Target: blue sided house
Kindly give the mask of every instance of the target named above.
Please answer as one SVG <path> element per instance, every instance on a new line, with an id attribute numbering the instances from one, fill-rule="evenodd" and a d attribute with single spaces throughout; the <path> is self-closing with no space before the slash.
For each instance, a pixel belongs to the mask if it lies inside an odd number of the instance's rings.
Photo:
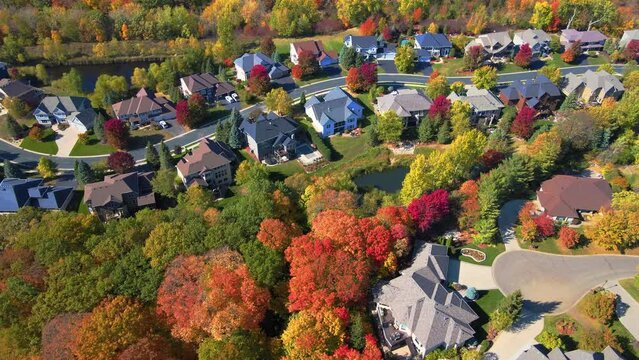
<path id="1" fill-rule="evenodd" d="M 22 179 L 12 178 L 7 178 L 0 182 L 0 213 L 6 213 L 17 212 L 21 207 L 30 206 L 47 210 L 64 210 L 68 205 L 73 195 L 73 187 L 53 186 L 43 185 L 43 180 L 39 178 Z"/>
<path id="2" fill-rule="evenodd" d="M 314 128 L 322 137 L 326 137 L 349 130 L 353 130 L 358 126 L 357 123 L 363 116 L 364 107 L 355 100 L 348 94 L 337 86 L 323 97 L 312 96 L 305 104 L 305 111 L 311 120 Z"/>

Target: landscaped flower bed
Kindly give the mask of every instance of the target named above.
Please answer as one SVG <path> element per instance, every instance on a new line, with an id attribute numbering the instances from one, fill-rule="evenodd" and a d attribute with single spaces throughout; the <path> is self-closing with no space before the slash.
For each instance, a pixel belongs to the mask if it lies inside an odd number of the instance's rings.
<path id="1" fill-rule="evenodd" d="M 479 250 L 470 248 L 465 248 L 461 249 L 461 255 L 466 256 L 471 258 L 476 262 L 483 262 L 486 258 L 486 254 L 483 252 Z"/>

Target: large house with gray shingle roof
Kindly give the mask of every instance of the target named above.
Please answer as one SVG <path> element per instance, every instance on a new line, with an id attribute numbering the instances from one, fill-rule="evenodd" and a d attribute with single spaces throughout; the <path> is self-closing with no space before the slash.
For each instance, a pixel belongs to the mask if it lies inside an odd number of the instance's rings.
<path id="1" fill-rule="evenodd" d="M 375 110 L 379 113 L 384 113 L 390 111 L 395 112 L 398 116 L 404 120 L 405 127 L 418 125 L 422 118 L 427 115 L 432 103 L 431 99 L 429 98 L 420 91 L 415 89 L 400 89 L 377 98 L 377 103 L 375 106 Z"/>
<path id="2" fill-rule="evenodd" d="M 47 96 L 41 102 L 37 108 L 33 112 L 34 116 L 38 122 L 43 125 L 51 125 L 55 123 L 64 124 L 68 124 L 72 126 L 82 133 L 86 132 L 93 127 L 94 121 L 97 115 L 93 109 L 89 100 L 85 97 L 69 96 Z"/>
<path id="3" fill-rule="evenodd" d="M 530 47 L 534 56 L 547 56 L 550 52 L 550 46 L 551 38 L 545 31 L 538 29 L 527 29 L 527 30 L 516 32 L 514 33 L 513 40 L 514 45 L 520 47 L 524 44 L 528 44 Z"/>
<path id="4" fill-rule="evenodd" d="M 566 49 L 570 48 L 575 43 L 579 42 L 582 52 L 591 51 L 602 51 L 605 43 L 608 38 L 603 34 L 597 30 L 581 31 L 573 29 L 566 29 L 561 31 L 560 40 L 561 45 Z"/>
<path id="5" fill-rule="evenodd" d="M 500 91 L 499 97 L 502 102 L 507 105 L 514 105 L 519 111 L 524 107 L 532 108 L 540 112 L 556 110 L 560 103 L 563 97 L 561 90 L 544 75 L 538 74 L 535 78 L 520 81 L 516 80 L 509 86 Z"/>
<path id="6" fill-rule="evenodd" d="M 621 98 L 625 90 L 624 86 L 619 79 L 605 71 L 600 71 L 596 72 L 589 70 L 581 75 L 570 73 L 566 75 L 562 92 L 567 96 L 574 92 L 580 100 L 588 104 L 601 104 L 605 98 L 610 97 L 617 100 Z"/>
<path id="7" fill-rule="evenodd" d="M 624 360 L 615 350 L 608 346 L 601 352 L 596 352 L 581 350 L 580 349 L 566 352 L 560 348 L 556 348 L 550 351 L 540 344 L 537 344 L 532 346 L 519 355 L 516 360 Z"/>
<path id="8" fill-rule="evenodd" d="M 296 150 L 298 143 L 296 134 L 298 133 L 299 124 L 291 118 L 284 116 L 279 116 L 272 112 L 267 114 L 262 113 L 252 118 L 245 118 L 240 126 L 240 130 L 246 135 L 247 140 L 250 151 L 259 161 L 276 162 L 286 161 L 292 159 L 296 154 Z"/>
<path id="9" fill-rule="evenodd" d="M 306 113 L 312 121 L 313 128 L 323 137 L 326 137 L 346 131 L 356 129 L 358 120 L 363 117 L 364 108 L 341 88 L 337 87 L 322 97 L 313 96 L 304 105 Z"/>
<path id="10" fill-rule="evenodd" d="M 271 80 L 278 79 L 286 76 L 290 73 L 290 69 L 280 63 L 275 63 L 270 57 L 260 52 L 255 53 L 246 53 L 233 61 L 235 66 L 237 79 L 243 81 L 247 81 L 254 66 L 261 65 L 265 67 Z"/>
<path id="11" fill-rule="evenodd" d="M 514 45 L 512 40 L 508 32 L 504 31 L 505 32 L 497 32 L 480 35 L 465 46 L 465 50 L 467 53 L 472 46 L 481 46 L 486 56 L 490 58 L 496 57 L 499 58 L 511 56 Z"/>
<path id="12" fill-rule="evenodd" d="M 16 98 L 31 106 L 37 106 L 44 95 L 41 90 L 19 80 L 14 80 L 6 78 L 0 80 L 0 110 L 4 108 L 1 103 L 5 98 Z"/>
<path id="13" fill-rule="evenodd" d="M 452 44 L 446 36 L 446 35 L 438 33 L 431 33 L 427 32 L 423 34 L 419 34 L 415 36 L 415 41 L 414 48 L 419 50 L 420 49 L 427 51 L 431 57 L 447 57 L 452 49 Z"/>
<path id="14" fill-rule="evenodd" d="M 453 92 L 447 97 L 451 102 L 460 101 L 469 103 L 471 107 L 471 121 L 475 124 L 492 125 L 495 120 L 499 119 L 501 112 L 504 107 L 503 103 L 491 92 L 486 89 L 478 89 L 473 86 L 468 86 L 465 95 L 461 95 Z"/>
<path id="15" fill-rule="evenodd" d="M 39 178 L 20 179 L 14 178 L 5 178 L 0 183 L 0 213 L 16 212 L 22 207 L 29 206 L 41 209 L 52 210 L 65 210 L 73 196 L 73 188 L 64 186 L 49 186 L 43 184 L 43 179 Z"/>
<path id="16" fill-rule="evenodd" d="M 374 36 L 361 36 L 347 35 L 344 39 L 344 46 L 349 48 L 353 48 L 360 56 L 367 58 L 374 58 L 383 46 L 379 40 Z"/>
<path id="17" fill-rule="evenodd" d="M 232 150 L 225 143 L 218 141 L 204 138 L 200 141 L 199 146 L 180 159 L 176 167 L 178 176 L 187 187 L 194 183 L 204 187 L 222 188 L 231 184 L 233 180 L 231 165 L 237 159 Z"/>
<path id="18" fill-rule="evenodd" d="M 118 174 L 105 176 L 103 181 L 85 185 L 84 194 L 84 202 L 87 206 L 90 213 L 97 215 L 102 221 L 129 216 L 139 209 L 147 207 L 155 207 L 156 203 L 155 194 L 153 191 L 151 181 L 154 176 L 154 172 L 131 172 L 124 174 Z"/>
<path id="19" fill-rule="evenodd" d="M 446 285 L 449 262 L 447 247 L 442 245 L 426 243 L 419 251 L 411 267 L 401 272 L 401 276 L 376 286 L 373 291 L 379 325 L 381 329 L 384 347 L 394 349 L 406 346 L 414 352 L 413 356 L 421 356 L 439 347 L 449 348 L 463 345 L 474 336 L 475 331 L 470 324 L 479 318 L 459 293 L 449 290 Z"/>
<path id="20" fill-rule="evenodd" d="M 127 121 L 132 128 L 136 128 L 139 126 L 148 124 L 152 121 L 170 120 L 176 118 L 176 110 L 174 104 L 166 98 L 160 96 L 156 96 L 154 92 L 145 88 L 141 88 L 135 96 L 112 105 L 115 116 L 120 120 Z"/>
<path id="21" fill-rule="evenodd" d="M 195 74 L 180 78 L 180 88 L 184 97 L 188 98 L 194 94 L 197 93 L 201 95 L 208 104 L 213 104 L 217 101 L 225 98 L 225 97 L 235 93 L 235 88 L 229 82 L 223 81 L 219 81 L 210 71 L 209 73 Z"/>

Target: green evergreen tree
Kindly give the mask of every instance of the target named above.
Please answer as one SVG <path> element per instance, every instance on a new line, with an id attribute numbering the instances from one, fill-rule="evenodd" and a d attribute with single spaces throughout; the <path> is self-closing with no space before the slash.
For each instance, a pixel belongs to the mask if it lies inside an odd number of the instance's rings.
<path id="1" fill-rule="evenodd" d="M 23 134 L 23 129 L 21 125 L 12 117 L 7 115 L 6 119 L 5 126 L 7 136 L 14 140 L 17 139 L 21 138 Z"/>
<path id="2" fill-rule="evenodd" d="M 339 57 L 339 63 L 342 67 L 343 69 L 347 70 L 354 66 L 355 66 L 358 57 L 359 57 L 355 50 L 351 48 L 345 46 L 340 50 Z"/>
<path id="3" fill-rule="evenodd" d="M 160 144 L 159 155 L 159 159 L 160 169 L 169 169 L 173 167 L 173 159 L 171 154 L 168 148 L 165 144 L 163 140 Z"/>
<path id="4" fill-rule="evenodd" d="M 158 152 L 156 148 L 152 145 L 150 141 L 148 141 L 146 147 L 146 151 L 145 158 L 148 164 L 154 168 L 155 169 L 157 169 L 160 165 L 160 161 Z"/>
<path id="5" fill-rule="evenodd" d="M 366 138 L 368 146 L 374 147 L 378 146 L 381 142 L 376 128 L 377 127 L 371 126 L 367 132 L 367 138 Z"/>
<path id="6" fill-rule="evenodd" d="M 426 117 L 421 120 L 418 130 L 418 138 L 420 142 L 430 142 L 436 139 L 438 131 L 438 126 L 437 122 Z"/>
<path id="7" fill-rule="evenodd" d="M 4 177 L 7 178 L 22 178 L 23 174 L 19 167 L 15 164 L 6 159 L 4 161 Z"/>
<path id="8" fill-rule="evenodd" d="M 578 101 L 577 96 L 575 92 L 571 92 L 565 99 L 561 106 L 560 105 L 560 110 L 564 111 L 565 110 L 573 110 L 578 108 Z"/>
<path id="9" fill-rule="evenodd" d="M 223 121 L 216 127 L 215 136 L 216 140 L 229 144 L 229 138 L 231 126 L 231 121 L 232 120 L 228 119 Z"/>
<path id="10" fill-rule="evenodd" d="M 104 126 L 105 120 L 104 116 L 100 113 L 98 113 L 94 122 L 93 131 L 97 139 L 102 142 L 104 141 Z"/>
<path id="11" fill-rule="evenodd" d="M 304 91 L 302 91 L 299 98 L 299 103 L 302 108 L 305 104 L 307 100 L 306 101 L 306 96 Z"/>
<path id="12" fill-rule="evenodd" d="M 242 148 L 243 144 L 241 133 L 237 124 L 235 123 L 231 123 L 231 127 L 230 127 L 228 143 L 230 147 L 234 149 L 238 149 Z"/>
<path id="13" fill-rule="evenodd" d="M 221 81 L 227 81 L 226 71 L 222 64 L 218 68 L 218 79 Z"/>
<path id="14" fill-rule="evenodd" d="M 202 65 L 201 72 L 204 73 L 209 73 L 213 71 L 213 66 L 212 61 L 210 57 L 206 57 L 206 58 Z"/>
<path id="15" fill-rule="evenodd" d="M 450 126 L 448 121 L 444 121 L 438 132 L 437 137 L 437 142 L 441 144 L 447 144 L 451 142 L 452 138 L 450 130 Z"/>
<path id="16" fill-rule="evenodd" d="M 74 174 L 76 179 L 80 185 L 84 185 L 95 181 L 95 175 L 92 168 L 85 162 L 76 160 L 74 167 Z"/>
<path id="17" fill-rule="evenodd" d="M 350 333 L 350 343 L 351 347 L 357 350 L 361 350 L 365 347 L 366 343 L 365 339 L 366 331 L 364 328 L 364 322 L 363 317 L 361 313 L 358 313 L 353 316 L 349 331 Z"/>
<path id="18" fill-rule="evenodd" d="M 272 60 L 276 63 L 280 63 L 281 61 L 281 59 L 279 53 L 276 51 L 274 51 L 272 55 Z"/>

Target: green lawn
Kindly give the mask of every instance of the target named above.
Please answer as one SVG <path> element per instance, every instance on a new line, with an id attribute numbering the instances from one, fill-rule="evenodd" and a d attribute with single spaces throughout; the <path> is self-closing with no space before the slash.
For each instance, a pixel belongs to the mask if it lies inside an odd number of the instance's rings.
<path id="1" fill-rule="evenodd" d="M 148 141 L 152 144 L 156 144 L 164 140 L 170 139 L 173 135 L 167 131 L 154 129 L 150 126 L 145 128 L 131 131 L 129 140 L 128 149 L 130 150 L 142 148 L 146 147 Z"/>
<path id="2" fill-rule="evenodd" d="M 77 141 L 70 154 L 72 156 L 88 156 L 110 154 L 116 150 L 110 145 L 101 143 L 94 134 L 90 134 L 87 144 L 83 144 L 79 141 Z"/>
<path id="3" fill-rule="evenodd" d="M 55 132 L 49 128 L 44 129 L 44 134 L 42 140 L 35 140 L 28 137 L 28 136 L 24 138 L 20 145 L 21 148 L 41 153 L 49 154 L 53 155 L 57 154 L 58 150 L 57 144 L 55 142 Z"/>
<path id="4" fill-rule="evenodd" d="M 620 285 L 638 302 L 639 302 L 639 286 L 638 281 L 634 278 L 631 278 L 627 279 L 619 280 Z"/>
<path id="5" fill-rule="evenodd" d="M 464 67 L 464 63 L 462 58 L 456 58 L 452 59 L 444 59 L 445 63 L 441 64 L 442 63 L 436 63 L 432 64 L 433 69 L 436 70 L 442 74 L 448 76 L 460 76 L 462 72 Z"/>
<path id="6" fill-rule="evenodd" d="M 585 62 L 579 65 L 599 65 L 605 63 L 609 63 L 610 61 L 608 57 L 603 55 L 597 56 L 588 56 Z M 564 67 L 575 66 L 575 64 L 570 64 L 565 62 L 560 58 L 561 54 L 552 54 L 552 60 L 546 61 L 546 65 L 554 65 L 560 68 Z"/>
<path id="7" fill-rule="evenodd" d="M 469 248 L 476 249 L 485 253 L 487 258 L 482 262 L 475 262 L 471 257 L 464 256 L 459 253 L 456 255 L 460 261 L 488 266 L 492 265 L 495 258 L 501 253 L 505 251 L 505 246 L 501 241 L 499 243 L 492 245 L 484 247 L 480 247 L 474 244 L 470 244 L 462 246 L 461 248 Z"/>
<path id="8" fill-rule="evenodd" d="M 479 317 L 472 325 L 476 332 L 476 336 L 479 341 L 481 341 L 486 338 L 488 328 L 489 314 L 495 310 L 504 296 L 499 290 L 496 289 L 492 290 L 484 290 L 478 291 L 479 297 L 476 301 L 468 303 Z"/>
<path id="9" fill-rule="evenodd" d="M 322 42 L 326 51 L 334 51 L 338 54 L 343 45 L 343 40 L 346 35 L 351 34 L 358 34 L 357 29 L 350 29 L 335 34 L 312 36 L 314 37 L 300 38 L 277 38 L 273 39 L 276 46 L 276 49 L 282 60 L 289 57 L 290 47 L 290 42 L 297 42 L 309 40 L 318 40 Z M 265 54 L 270 56 L 271 54 Z"/>

